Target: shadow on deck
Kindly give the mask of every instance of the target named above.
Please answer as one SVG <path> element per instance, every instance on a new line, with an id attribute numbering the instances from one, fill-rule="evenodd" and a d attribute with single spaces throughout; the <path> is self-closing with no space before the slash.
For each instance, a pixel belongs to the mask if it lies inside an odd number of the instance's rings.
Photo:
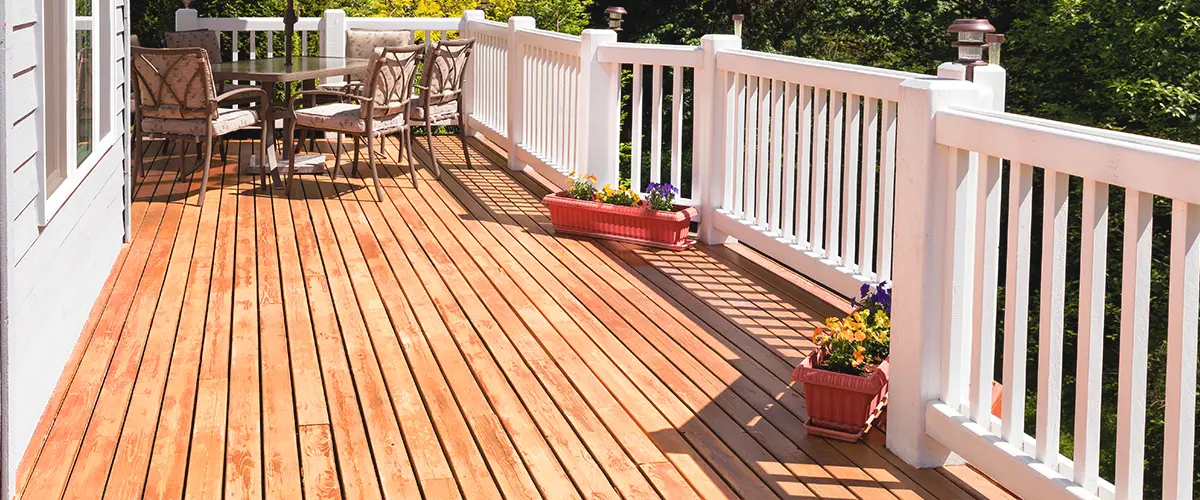
<path id="1" fill-rule="evenodd" d="M 375 202 L 369 176 L 304 177 L 291 198 L 254 189 L 254 178 L 236 175 L 236 163 L 250 152 L 247 142 L 231 145 L 230 164 L 215 168 L 204 207 L 195 206 L 200 175 L 177 180 L 178 159 L 167 162 L 160 143 L 151 143 L 152 170 L 135 188 L 134 240 L 123 250 L 17 473 L 18 498 L 217 496 L 335 497 L 424 496 L 434 498 L 704 497 L 953 498 L 1005 496 L 1004 492 L 967 466 L 914 471 L 887 451 L 878 430 L 856 445 L 806 435 L 804 397 L 789 381 L 791 369 L 813 347 L 808 336 L 817 321 L 845 306 L 827 304 L 769 269 L 771 265 L 739 248 L 702 246 L 679 253 L 584 238 L 555 237 L 539 198 L 548 191 L 529 176 L 511 173 L 487 146 L 476 142 L 469 170 L 455 138 L 440 138 L 434 146 L 446 169 L 440 183 L 423 167 L 421 188 L 413 189 L 393 139 L 386 142 L 388 158 L 381 162 L 386 199 Z"/>

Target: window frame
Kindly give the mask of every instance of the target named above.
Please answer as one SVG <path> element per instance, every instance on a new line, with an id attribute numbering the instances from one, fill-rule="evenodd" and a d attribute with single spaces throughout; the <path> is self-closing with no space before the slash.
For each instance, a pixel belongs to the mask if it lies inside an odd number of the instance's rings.
<path id="1" fill-rule="evenodd" d="M 40 93 L 38 107 L 42 125 L 39 143 L 38 179 L 39 183 L 38 209 L 40 226 L 46 226 L 113 146 L 117 145 L 123 136 L 117 115 L 115 68 L 115 40 L 117 31 L 115 23 L 116 0 L 92 0 L 92 16 L 76 16 L 74 0 L 42 0 L 39 4 L 39 21 L 38 72 Z M 76 91 L 77 55 L 77 23 L 86 24 L 91 32 L 92 146 L 88 156 L 81 161 L 78 157 L 78 107 Z M 48 192 L 47 175 L 49 165 L 65 166 L 66 178 L 52 192 Z"/>

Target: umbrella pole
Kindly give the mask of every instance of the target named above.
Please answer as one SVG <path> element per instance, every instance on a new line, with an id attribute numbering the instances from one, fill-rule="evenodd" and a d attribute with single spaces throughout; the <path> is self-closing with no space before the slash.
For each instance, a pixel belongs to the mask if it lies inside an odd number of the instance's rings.
<path id="1" fill-rule="evenodd" d="M 288 0 L 284 17 L 285 29 L 284 37 L 285 49 L 285 67 L 291 67 L 293 62 L 293 40 L 295 25 L 298 20 L 294 6 L 294 0 Z"/>

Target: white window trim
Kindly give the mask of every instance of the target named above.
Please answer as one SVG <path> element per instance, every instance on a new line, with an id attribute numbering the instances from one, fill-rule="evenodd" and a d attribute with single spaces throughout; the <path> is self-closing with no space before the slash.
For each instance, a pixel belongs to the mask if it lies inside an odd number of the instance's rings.
<path id="1" fill-rule="evenodd" d="M 39 194 L 37 201 L 40 227 L 47 225 L 109 150 L 122 139 L 121 126 L 117 124 L 114 44 L 116 36 L 115 0 L 93 0 L 91 16 L 75 16 L 74 3 L 69 0 L 43 0 L 39 2 L 38 75 L 41 101 L 38 106 L 42 129 L 39 139 Z M 92 147 L 89 155 L 81 164 L 78 157 L 76 87 L 76 22 L 90 24 L 92 47 Z M 50 164 L 66 164 L 67 178 L 51 193 L 47 193 L 46 173 Z"/>

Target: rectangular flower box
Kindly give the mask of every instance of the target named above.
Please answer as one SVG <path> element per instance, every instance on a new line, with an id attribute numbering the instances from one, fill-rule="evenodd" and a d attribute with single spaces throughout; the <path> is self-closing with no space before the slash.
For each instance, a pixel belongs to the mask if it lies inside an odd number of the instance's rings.
<path id="1" fill-rule="evenodd" d="M 557 232 L 603 238 L 674 250 L 682 250 L 694 245 L 694 240 L 688 238 L 691 219 L 699 212 L 693 207 L 676 206 L 674 211 L 663 211 L 642 207 L 621 206 L 594 201 L 574 199 L 565 192 L 558 192 L 546 196 L 543 201 L 550 211 L 551 220 Z"/>
<path id="2" fill-rule="evenodd" d="M 889 372 L 889 362 L 886 358 L 873 372 L 864 376 L 849 375 L 820 369 L 821 351 L 817 350 L 796 367 L 792 375 L 793 380 L 804 384 L 803 391 L 810 420 L 804 425 L 811 434 L 853 442 L 858 440 L 865 431 L 868 423 L 875 416 L 886 398 Z"/>

